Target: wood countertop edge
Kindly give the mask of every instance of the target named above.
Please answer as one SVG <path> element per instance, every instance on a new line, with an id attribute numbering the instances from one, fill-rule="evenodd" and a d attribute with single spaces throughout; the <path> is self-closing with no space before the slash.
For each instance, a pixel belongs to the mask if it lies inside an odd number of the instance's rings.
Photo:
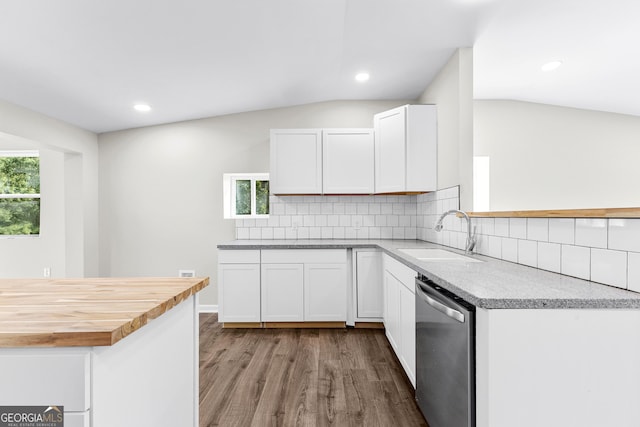
<path id="1" fill-rule="evenodd" d="M 510 217 L 527 218 L 640 218 L 640 207 L 633 207 L 629 208 L 606 208 L 584 209 L 539 210 L 509 211 L 483 212 L 469 212 L 469 217 L 483 217 L 506 218 Z"/>
<path id="2" fill-rule="evenodd" d="M 194 285 L 155 305 L 147 311 L 127 320 L 112 330 L 102 330 L 58 332 L 27 333 L 23 332 L 12 333 L 8 332 L 0 333 L 0 348 L 40 348 L 63 347 L 80 347 L 111 346 L 145 326 L 149 321 L 159 317 L 209 285 L 209 279 L 207 276 Z"/>

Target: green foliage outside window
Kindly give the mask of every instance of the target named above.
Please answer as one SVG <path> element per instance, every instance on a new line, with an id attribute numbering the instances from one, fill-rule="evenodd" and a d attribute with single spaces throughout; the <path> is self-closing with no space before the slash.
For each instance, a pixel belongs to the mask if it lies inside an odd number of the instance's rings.
<path id="1" fill-rule="evenodd" d="M 233 182 L 235 186 L 235 208 L 234 215 L 237 217 L 245 216 L 250 217 L 257 215 L 269 215 L 269 181 L 259 177 L 243 177 L 236 178 Z"/>
<path id="2" fill-rule="evenodd" d="M 40 196 L 39 157 L 0 157 L 0 235 L 38 235 L 40 230 Z M 28 197 L 15 197 L 20 195 Z"/>
<path id="3" fill-rule="evenodd" d="M 251 180 L 236 180 L 236 215 L 251 215 Z"/>
<path id="4" fill-rule="evenodd" d="M 261 215 L 269 215 L 269 181 L 256 181 L 256 214 Z"/>

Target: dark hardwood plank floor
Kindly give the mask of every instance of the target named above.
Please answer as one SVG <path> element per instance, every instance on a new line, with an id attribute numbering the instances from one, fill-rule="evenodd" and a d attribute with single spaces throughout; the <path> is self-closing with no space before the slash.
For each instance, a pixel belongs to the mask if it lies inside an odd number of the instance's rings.
<path id="1" fill-rule="evenodd" d="M 200 426 L 367 426 L 393 427 L 427 426 L 414 400 L 412 388 L 384 335 L 384 331 L 377 329 L 223 329 L 217 321 L 217 314 L 200 314 Z"/>

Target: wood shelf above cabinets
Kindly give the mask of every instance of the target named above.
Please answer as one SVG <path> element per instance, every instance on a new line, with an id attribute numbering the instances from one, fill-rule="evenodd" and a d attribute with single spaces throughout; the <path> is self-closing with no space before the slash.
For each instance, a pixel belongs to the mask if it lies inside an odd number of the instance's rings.
<path id="1" fill-rule="evenodd" d="M 468 212 L 469 217 L 485 217 L 506 218 L 510 217 L 531 218 L 640 218 L 640 206 L 633 208 L 607 208 L 585 209 L 570 209 L 548 210 L 533 210 L 511 211 L 481 212 Z"/>

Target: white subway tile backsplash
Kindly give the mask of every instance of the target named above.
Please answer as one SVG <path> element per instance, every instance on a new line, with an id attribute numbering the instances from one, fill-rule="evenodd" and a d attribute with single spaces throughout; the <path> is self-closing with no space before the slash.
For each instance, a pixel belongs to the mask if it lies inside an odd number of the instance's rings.
<path id="1" fill-rule="evenodd" d="M 575 242 L 575 219 L 571 218 L 549 218 L 549 242 L 568 244 L 573 245 Z"/>
<path id="2" fill-rule="evenodd" d="M 538 242 L 530 240 L 518 240 L 518 263 L 529 266 L 533 267 L 537 267 L 538 263 L 538 252 L 537 248 L 538 246 Z"/>
<path id="3" fill-rule="evenodd" d="M 273 228 L 266 227 L 261 229 L 261 237 L 264 241 L 265 240 L 273 239 Z"/>
<path id="4" fill-rule="evenodd" d="M 285 205 L 285 212 L 283 212 L 287 215 L 296 215 L 297 213 L 297 205 L 293 203 L 288 203 L 286 204 Z"/>
<path id="5" fill-rule="evenodd" d="M 316 215 L 321 214 L 322 212 L 322 204 L 320 203 L 310 203 L 309 206 L 309 214 Z"/>
<path id="6" fill-rule="evenodd" d="M 416 227 L 405 227 L 404 230 L 405 239 L 416 239 L 417 237 L 417 232 Z"/>
<path id="7" fill-rule="evenodd" d="M 267 219 L 235 220 L 236 238 L 240 240 L 251 239 L 420 239 L 462 249 L 466 246 L 466 221 L 453 215 L 446 217 L 443 232 L 435 232 L 433 226 L 443 212 L 459 208 L 459 187 L 453 188 L 416 196 L 330 196 L 270 197 L 271 216 Z M 480 254 L 585 279 L 591 280 L 640 292 L 640 219 L 510 218 L 472 218 L 472 224 L 477 236 L 476 252 Z"/>
<path id="8" fill-rule="evenodd" d="M 273 233 L 274 239 L 285 239 L 286 235 L 285 230 L 285 228 L 279 227 L 278 228 L 274 228 L 274 232 Z"/>
<path id="9" fill-rule="evenodd" d="M 332 239 L 333 237 L 333 229 L 332 227 L 324 226 L 322 227 L 321 228 L 321 238 L 324 239 Z"/>
<path id="10" fill-rule="evenodd" d="M 495 218 L 495 234 L 496 236 L 505 237 L 509 237 L 509 218 Z"/>
<path id="11" fill-rule="evenodd" d="M 375 225 L 375 216 L 373 215 L 364 215 L 363 218 L 363 226 L 368 227 L 374 227 Z"/>
<path id="12" fill-rule="evenodd" d="M 636 292 L 640 292 L 640 253 L 632 252 L 628 252 L 628 289 Z"/>
<path id="13" fill-rule="evenodd" d="M 245 240 L 249 239 L 249 229 L 247 228 L 236 228 L 236 239 L 241 240 Z"/>
<path id="14" fill-rule="evenodd" d="M 527 239 L 530 240 L 541 241 L 545 242 L 549 240 L 549 220 L 546 218 L 527 218 Z"/>
<path id="15" fill-rule="evenodd" d="M 249 239 L 254 240 L 258 240 L 262 238 L 262 229 L 260 228 L 253 227 L 249 228 Z"/>
<path id="16" fill-rule="evenodd" d="M 285 228 L 285 239 L 297 239 L 298 237 L 297 232 L 297 228 Z"/>
<path id="17" fill-rule="evenodd" d="M 607 248 L 607 219 L 601 218 L 575 218 L 575 244 L 579 246 L 584 246 L 600 248 Z"/>
<path id="18" fill-rule="evenodd" d="M 570 245 L 562 245 L 561 254 L 561 273 L 563 274 L 588 280 L 590 279 L 590 248 Z"/>
<path id="19" fill-rule="evenodd" d="M 512 262 L 518 263 L 518 240 L 511 238 L 502 238 L 502 259 Z"/>
<path id="20" fill-rule="evenodd" d="M 527 238 L 527 218 L 509 218 L 509 237 L 514 238 L 523 239 Z"/>
<path id="21" fill-rule="evenodd" d="M 608 249 L 614 249 L 623 250 L 636 252 L 640 252 L 640 219 L 609 219 L 609 224 L 608 231 L 609 235 L 608 242 Z"/>
<path id="22" fill-rule="evenodd" d="M 556 243 L 538 242 L 538 268 L 553 272 L 560 273 L 561 269 L 561 245 Z"/>
<path id="23" fill-rule="evenodd" d="M 594 281 L 622 288 L 627 288 L 627 252 L 593 248 L 591 250 L 591 280 Z"/>
<path id="24" fill-rule="evenodd" d="M 284 216 L 280 216 L 279 222 L 279 226 L 282 227 L 291 227 L 292 223 L 292 221 L 291 216 L 287 215 L 282 215 Z"/>
<path id="25" fill-rule="evenodd" d="M 296 214 L 299 215 L 309 215 L 310 213 L 309 203 L 301 203 L 297 205 L 297 210 Z"/>
<path id="26" fill-rule="evenodd" d="M 502 258 L 502 237 L 494 236 L 489 236 L 489 241 L 488 239 L 489 244 L 488 255 L 489 256 L 500 259 Z"/>
<path id="27" fill-rule="evenodd" d="M 320 239 L 322 238 L 322 234 L 321 230 L 323 230 L 319 227 L 309 227 L 309 238 L 312 239 Z"/>

